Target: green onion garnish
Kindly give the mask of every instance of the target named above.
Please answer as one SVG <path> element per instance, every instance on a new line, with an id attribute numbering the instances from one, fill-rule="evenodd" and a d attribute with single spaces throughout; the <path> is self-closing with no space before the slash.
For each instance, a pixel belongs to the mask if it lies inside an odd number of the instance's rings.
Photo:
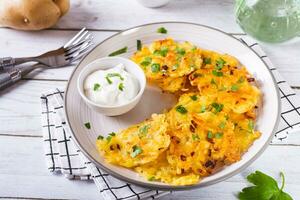
<path id="1" fill-rule="evenodd" d="M 146 65 L 147 67 L 150 63 L 151 65 L 152 59 L 151 57 L 146 57 L 140 64 L 145 67 Z"/>
<path id="2" fill-rule="evenodd" d="M 185 55 L 186 52 L 185 49 L 181 48 L 176 48 L 176 53 L 182 55 L 182 56 Z"/>
<path id="3" fill-rule="evenodd" d="M 155 63 L 151 65 L 151 71 L 154 73 L 156 73 L 160 71 L 160 64 Z"/>
<path id="4" fill-rule="evenodd" d="M 218 132 L 215 134 L 215 138 L 219 139 L 223 137 L 223 133 Z"/>
<path id="5" fill-rule="evenodd" d="M 105 138 L 101 135 L 100 134 L 97 138 L 97 140 L 103 140 Z"/>
<path id="6" fill-rule="evenodd" d="M 110 78 L 109 77 L 105 77 L 108 83 L 111 84 L 112 84 L 112 82 Z"/>
<path id="7" fill-rule="evenodd" d="M 155 50 L 153 53 L 156 55 L 159 55 L 163 57 L 165 57 L 166 56 L 168 52 L 168 48 L 167 47 L 163 47 L 159 50 Z"/>
<path id="8" fill-rule="evenodd" d="M 211 58 L 204 58 L 203 62 L 205 63 L 203 64 L 207 64 L 205 65 L 210 64 L 211 64 Z"/>
<path id="9" fill-rule="evenodd" d="M 96 91 L 100 88 L 100 84 L 99 83 L 95 83 L 93 89 L 95 91 Z"/>
<path id="10" fill-rule="evenodd" d="M 157 29 L 157 33 L 166 34 L 167 34 L 168 31 L 166 31 L 168 30 L 163 27 L 161 27 Z"/>
<path id="11" fill-rule="evenodd" d="M 142 44 L 141 40 L 137 40 L 137 49 L 139 52 L 142 48 Z"/>
<path id="12" fill-rule="evenodd" d="M 200 111 L 200 113 L 204 113 L 206 110 L 206 106 L 204 105 L 202 105 Z"/>
<path id="13" fill-rule="evenodd" d="M 208 139 L 212 139 L 213 137 L 213 133 L 210 131 L 208 131 L 207 136 Z"/>
<path id="14" fill-rule="evenodd" d="M 231 91 L 236 92 L 239 88 L 239 86 L 234 84 L 234 85 L 231 86 Z"/>
<path id="15" fill-rule="evenodd" d="M 196 134 L 192 134 L 192 137 L 193 141 L 196 141 L 200 139 L 199 135 Z"/>
<path id="16" fill-rule="evenodd" d="M 138 146 L 137 145 L 133 146 L 132 150 L 134 151 L 131 153 L 131 157 L 133 158 L 142 153 L 142 149 Z"/>
<path id="17" fill-rule="evenodd" d="M 112 138 L 112 137 L 116 135 L 116 133 L 112 132 L 107 136 L 107 139 L 106 137 L 107 142 L 110 142 Z"/>
<path id="18" fill-rule="evenodd" d="M 128 47 L 127 46 L 125 47 L 120 49 L 114 52 L 113 52 L 107 56 L 114 56 L 122 54 L 127 52 Z"/>
<path id="19" fill-rule="evenodd" d="M 193 95 L 189 97 L 194 101 L 196 101 L 198 99 L 197 95 Z"/>
<path id="20" fill-rule="evenodd" d="M 145 136 L 148 132 L 148 130 L 150 127 L 150 125 L 145 125 L 139 128 L 139 134 L 140 138 L 141 136 Z"/>
<path id="21" fill-rule="evenodd" d="M 210 105 L 215 109 L 215 113 L 221 112 L 223 109 L 224 105 L 223 104 L 219 104 L 215 102 Z"/>
<path id="22" fill-rule="evenodd" d="M 214 75 L 218 77 L 219 77 L 223 76 L 223 72 L 215 70 L 213 70 L 212 73 Z"/>
<path id="23" fill-rule="evenodd" d="M 182 114 L 186 114 L 188 112 L 186 108 L 181 105 L 179 105 L 176 107 L 176 111 Z"/>
<path id="24" fill-rule="evenodd" d="M 219 128 L 224 129 L 226 125 L 226 123 L 224 121 L 219 124 Z"/>
<path id="25" fill-rule="evenodd" d="M 110 77 L 118 77 L 121 79 L 119 80 L 124 80 L 124 78 L 118 73 L 109 73 L 105 76 Z"/>
<path id="26" fill-rule="evenodd" d="M 148 181 L 154 181 L 156 179 L 154 178 L 156 177 L 152 176 L 148 178 Z"/>
<path id="27" fill-rule="evenodd" d="M 214 67 L 218 70 L 221 70 L 226 62 L 221 58 L 219 58 L 216 62 L 216 66 Z"/>
<path id="28" fill-rule="evenodd" d="M 90 122 L 88 122 L 84 124 L 87 129 L 91 129 L 91 126 Z"/>
<path id="29" fill-rule="evenodd" d="M 120 91 L 123 91 L 124 87 L 124 84 L 123 83 L 119 83 L 118 88 Z"/>

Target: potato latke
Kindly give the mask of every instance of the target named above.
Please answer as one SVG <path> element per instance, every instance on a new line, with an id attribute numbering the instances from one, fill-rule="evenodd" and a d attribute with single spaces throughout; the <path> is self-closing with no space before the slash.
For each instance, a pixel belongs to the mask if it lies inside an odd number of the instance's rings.
<path id="1" fill-rule="evenodd" d="M 132 60 L 141 66 L 150 82 L 157 85 L 164 91 L 170 92 L 179 96 L 177 104 L 170 110 L 162 114 L 153 114 L 152 119 L 130 127 L 117 134 L 113 134 L 104 139 L 97 140 L 98 149 L 108 162 L 133 169 L 150 181 L 160 181 L 174 185 L 189 185 L 197 183 L 202 178 L 215 172 L 225 166 L 238 161 L 256 139 L 260 137 L 260 132 L 255 130 L 256 111 L 260 101 L 261 95 L 259 90 L 255 85 L 255 80 L 239 62 L 232 56 L 219 54 L 215 52 L 201 49 L 188 42 L 179 43 L 169 38 L 153 42 L 149 47 L 145 46 L 133 55 Z"/>

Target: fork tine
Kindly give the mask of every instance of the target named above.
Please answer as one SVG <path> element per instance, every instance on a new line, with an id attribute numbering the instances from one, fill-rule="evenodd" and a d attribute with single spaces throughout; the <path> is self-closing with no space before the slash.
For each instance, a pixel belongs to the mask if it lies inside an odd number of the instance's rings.
<path id="1" fill-rule="evenodd" d="M 66 51 L 65 52 L 65 56 L 68 57 L 73 54 L 79 50 L 83 49 L 83 48 L 93 42 L 91 41 L 93 40 L 89 39 L 87 40 L 86 40 L 82 42 L 79 43 L 81 44 L 76 45 L 72 48 Z"/>
<path id="2" fill-rule="evenodd" d="M 65 48 L 72 44 L 86 29 L 85 27 L 83 28 L 72 38 L 63 46 Z"/>
<path id="3" fill-rule="evenodd" d="M 68 60 L 72 62 L 72 60 L 75 61 L 73 60 L 77 60 L 77 58 L 83 55 L 88 51 L 90 46 L 94 44 L 92 42 L 88 44 L 78 50 L 72 54 L 68 56 L 66 56 L 66 60 Z"/>
<path id="4" fill-rule="evenodd" d="M 88 31 L 83 32 L 75 41 L 74 40 L 72 44 L 74 45 L 81 41 L 82 39 L 90 35 Z"/>
<path id="5" fill-rule="evenodd" d="M 85 38 L 85 39 L 81 41 L 74 45 L 70 45 L 70 46 L 64 49 L 66 53 L 72 52 L 77 49 L 82 45 L 87 42 L 92 41 L 92 38 Z"/>

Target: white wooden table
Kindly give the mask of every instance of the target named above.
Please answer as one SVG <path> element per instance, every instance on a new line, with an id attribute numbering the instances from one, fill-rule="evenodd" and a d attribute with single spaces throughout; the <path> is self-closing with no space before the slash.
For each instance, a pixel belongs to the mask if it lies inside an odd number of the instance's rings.
<path id="1" fill-rule="evenodd" d="M 40 70 L 30 74 L 16 85 L 0 94 L 0 198 L 25 199 L 100 199 L 95 187 L 92 182 L 78 181 L 70 181 L 61 176 L 50 174 L 46 169 L 43 153 L 41 128 L 40 123 L 40 92 L 58 87 L 64 87 L 74 66 L 61 69 L 49 70 Z M 233 12 L 233 0 L 175 0 L 166 7 L 155 9 L 144 8 L 134 0 L 115 1 L 111 0 L 90 0 L 86 1 L 72 0 L 72 7 L 69 13 L 53 28 L 39 32 L 29 32 L 17 31 L 4 28 L 0 29 L 0 56 L 26 56 L 35 55 L 47 50 L 58 47 L 70 38 L 76 31 L 85 26 L 92 30 L 96 43 L 120 30 L 145 23 L 164 21 L 184 21 L 204 24 L 218 28 L 232 34 L 244 34 L 235 22 Z M 191 199 L 212 200 L 217 199 L 228 200 L 235 199 L 235 195 L 247 184 L 245 180 L 246 175 L 256 170 L 260 170 L 273 176 L 279 178 L 279 172 L 283 171 L 287 177 L 286 190 L 296 199 L 300 199 L 300 133 L 294 133 L 293 139 L 282 145 L 270 145 L 263 155 L 254 163 L 243 172 L 223 182 L 210 187 L 187 192 L 179 192 L 162 199 Z M 284 77 L 300 95 L 300 41 L 297 39 L 292 42 L 278 45 L 260 44 Z"/>

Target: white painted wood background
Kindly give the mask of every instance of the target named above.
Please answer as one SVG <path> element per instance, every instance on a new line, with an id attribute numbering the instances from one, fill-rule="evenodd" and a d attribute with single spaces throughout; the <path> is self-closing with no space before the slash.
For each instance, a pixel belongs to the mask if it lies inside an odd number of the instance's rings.
<path id="1" fill-rule="evenodd" d="M 46 169 L 44 161 L 42 143 L 42 136 L 40 124 L 40 96 L 41 92 L 57 87 L 64 87 L 74 66 L 61 69 L 50 70 L 39 70 L 29 75 L 12 88 L 0 93 L 0 199 L 101 199 L 92 182 L 76 181 L 70 181 L 61 176 L 50 174 Z M 4 28 L 0 28 L 0 56 L 29 56 L 38 54 L 44 51 L 58 47 L 70 38 L 76 31 L 85 26 L 92 30 L 96 43 L 120 30 L 145 23 L 164 21 L 183 21 L 199 23 L 215 27 L 233 34 L 244 34 L 235 22 L 233 12 L 233 0 L 173 0 L 168 6 L 157 9 L 144 8 L 134 0 L 122 0 L 118 1 L 108 0 L 72 0 L 72 6 L 70 12 L 53 28 L 39 32 L 29 32 L 17 31 Z M 236 199 L 235 195 L 247 184 L 245 180 L 246 175 L 256 170 L 261 170 L 279 179 L 279 172 L 283 171 L 286 175 L 286 190 L 293 196 L 295 200 L 300 199 L 300 133 L 296 132 L 286 144 L 278 145 L 270 145 L 266 151 L 259 159 L 243 172 L 221 183 L 206 188 L 185 192 L 179 192 L 161 199 L 229 200 Z M 300 38 L 287 43 L 274 45 L 261 43 L 262 47 L 287 81 L 300 95 Z"/>

